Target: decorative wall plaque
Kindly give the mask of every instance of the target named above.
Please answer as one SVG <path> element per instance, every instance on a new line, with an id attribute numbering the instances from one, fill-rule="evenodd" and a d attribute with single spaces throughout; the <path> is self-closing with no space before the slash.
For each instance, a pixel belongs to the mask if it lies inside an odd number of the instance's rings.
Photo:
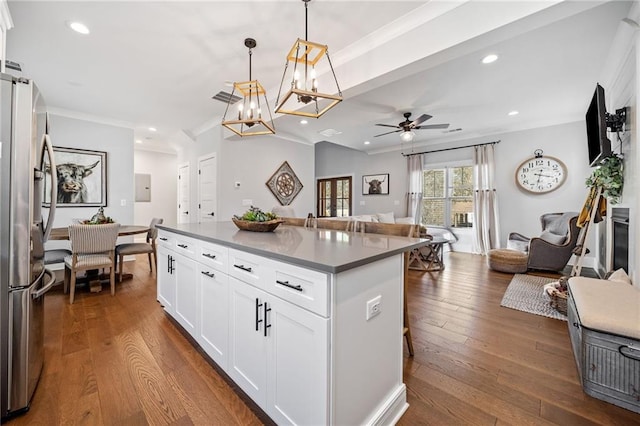
<path id="1" fill-rule="evenodd" d="M 282 164 L 266 183 L 266 184 L 274 195 L 277 198 L 281 205 L 289 205 L 299 193 L 303 187 L 302 183 L 300 181 L 286 160 Z"/>

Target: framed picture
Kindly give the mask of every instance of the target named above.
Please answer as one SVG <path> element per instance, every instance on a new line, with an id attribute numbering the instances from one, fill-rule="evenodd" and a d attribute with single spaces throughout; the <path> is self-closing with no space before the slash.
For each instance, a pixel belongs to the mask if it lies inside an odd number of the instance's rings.
<path id="1" fill-rule="evenodd" d="M 106 178 L 107 160 L 107 152 L 93 151 L 73 148 L 53 147 L 53 152 L 58 176 L 57 189 L 57 207 L 94 207 L 107 205 L 107 182 Z M 50 190 L 52 183 L 48 172 L 45 176 L 44 193 L 44 205 L 48 206 L 51 202 Z M 45 161 L 45 169 L 50 168 L 48 156 Z"/>
<path id="2" fill-rule="evenodd" d="M 389 174 L 378 174 L 376 175 L 363 175 L 362 186 L 362 195 L 389 195 Z"/>

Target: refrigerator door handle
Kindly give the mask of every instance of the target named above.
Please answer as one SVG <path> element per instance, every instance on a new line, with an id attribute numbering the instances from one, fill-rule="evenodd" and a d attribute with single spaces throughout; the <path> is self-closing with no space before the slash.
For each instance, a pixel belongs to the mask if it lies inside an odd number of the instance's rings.
<path id="1" fill-rule="evenodd" d="M 55 274 L 51 271 L 49 269 L 45 269 L 43 273 L 49 276 L 49 281 L 40 289 L 36 291 L 32 294 L 32 299 L 37 299 L 43 295 L 50 290 L 53 285 L 55 284 L 56 280 Z"/>
<path id="2" fill-rule="evenodd" d="M 43 139 L 42 166 L 44 163 L 44 149 L 46 148 L 49 156 L 51 181 L 50 198 L 50 204 L 48 217 L 44 232 L 43 242 L 47 241 L 54 223 L 56 206 L 57 206 L 57 185 L 58 179 L 52 142 L 48 134 L 44 132 Z M 48 127 L 48 115 L 47 117 L 47 129 Z"/>

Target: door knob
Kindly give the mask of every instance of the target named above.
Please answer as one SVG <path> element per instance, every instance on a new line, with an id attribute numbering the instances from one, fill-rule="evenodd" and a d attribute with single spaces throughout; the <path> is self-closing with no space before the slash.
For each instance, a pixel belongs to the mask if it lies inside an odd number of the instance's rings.
<path id="1" fill-rule="evenodd" d="M 212 213 L 207 214 L 213 217 L 214 215 L 215 217 L 215 213 L 214 212 L 210 212 Z"/>

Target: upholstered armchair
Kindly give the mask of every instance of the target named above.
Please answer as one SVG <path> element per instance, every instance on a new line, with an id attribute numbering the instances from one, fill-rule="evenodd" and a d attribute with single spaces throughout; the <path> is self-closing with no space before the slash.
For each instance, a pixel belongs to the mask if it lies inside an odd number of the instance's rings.
<path id="1" fill-rule="evenodd" d="M 565 267 L 572 255 L 577 242 L 579 230 L 577 226 L 578 212 L 566 212 L 564 213 L 550 213 L 544 214 L 540 217 L 542 230 L 540 236 L 531 238 L 515 232 L 510 233 L 507 244 L 507 248 L 528 252 L 528 269 L 559 271 Z"/>

